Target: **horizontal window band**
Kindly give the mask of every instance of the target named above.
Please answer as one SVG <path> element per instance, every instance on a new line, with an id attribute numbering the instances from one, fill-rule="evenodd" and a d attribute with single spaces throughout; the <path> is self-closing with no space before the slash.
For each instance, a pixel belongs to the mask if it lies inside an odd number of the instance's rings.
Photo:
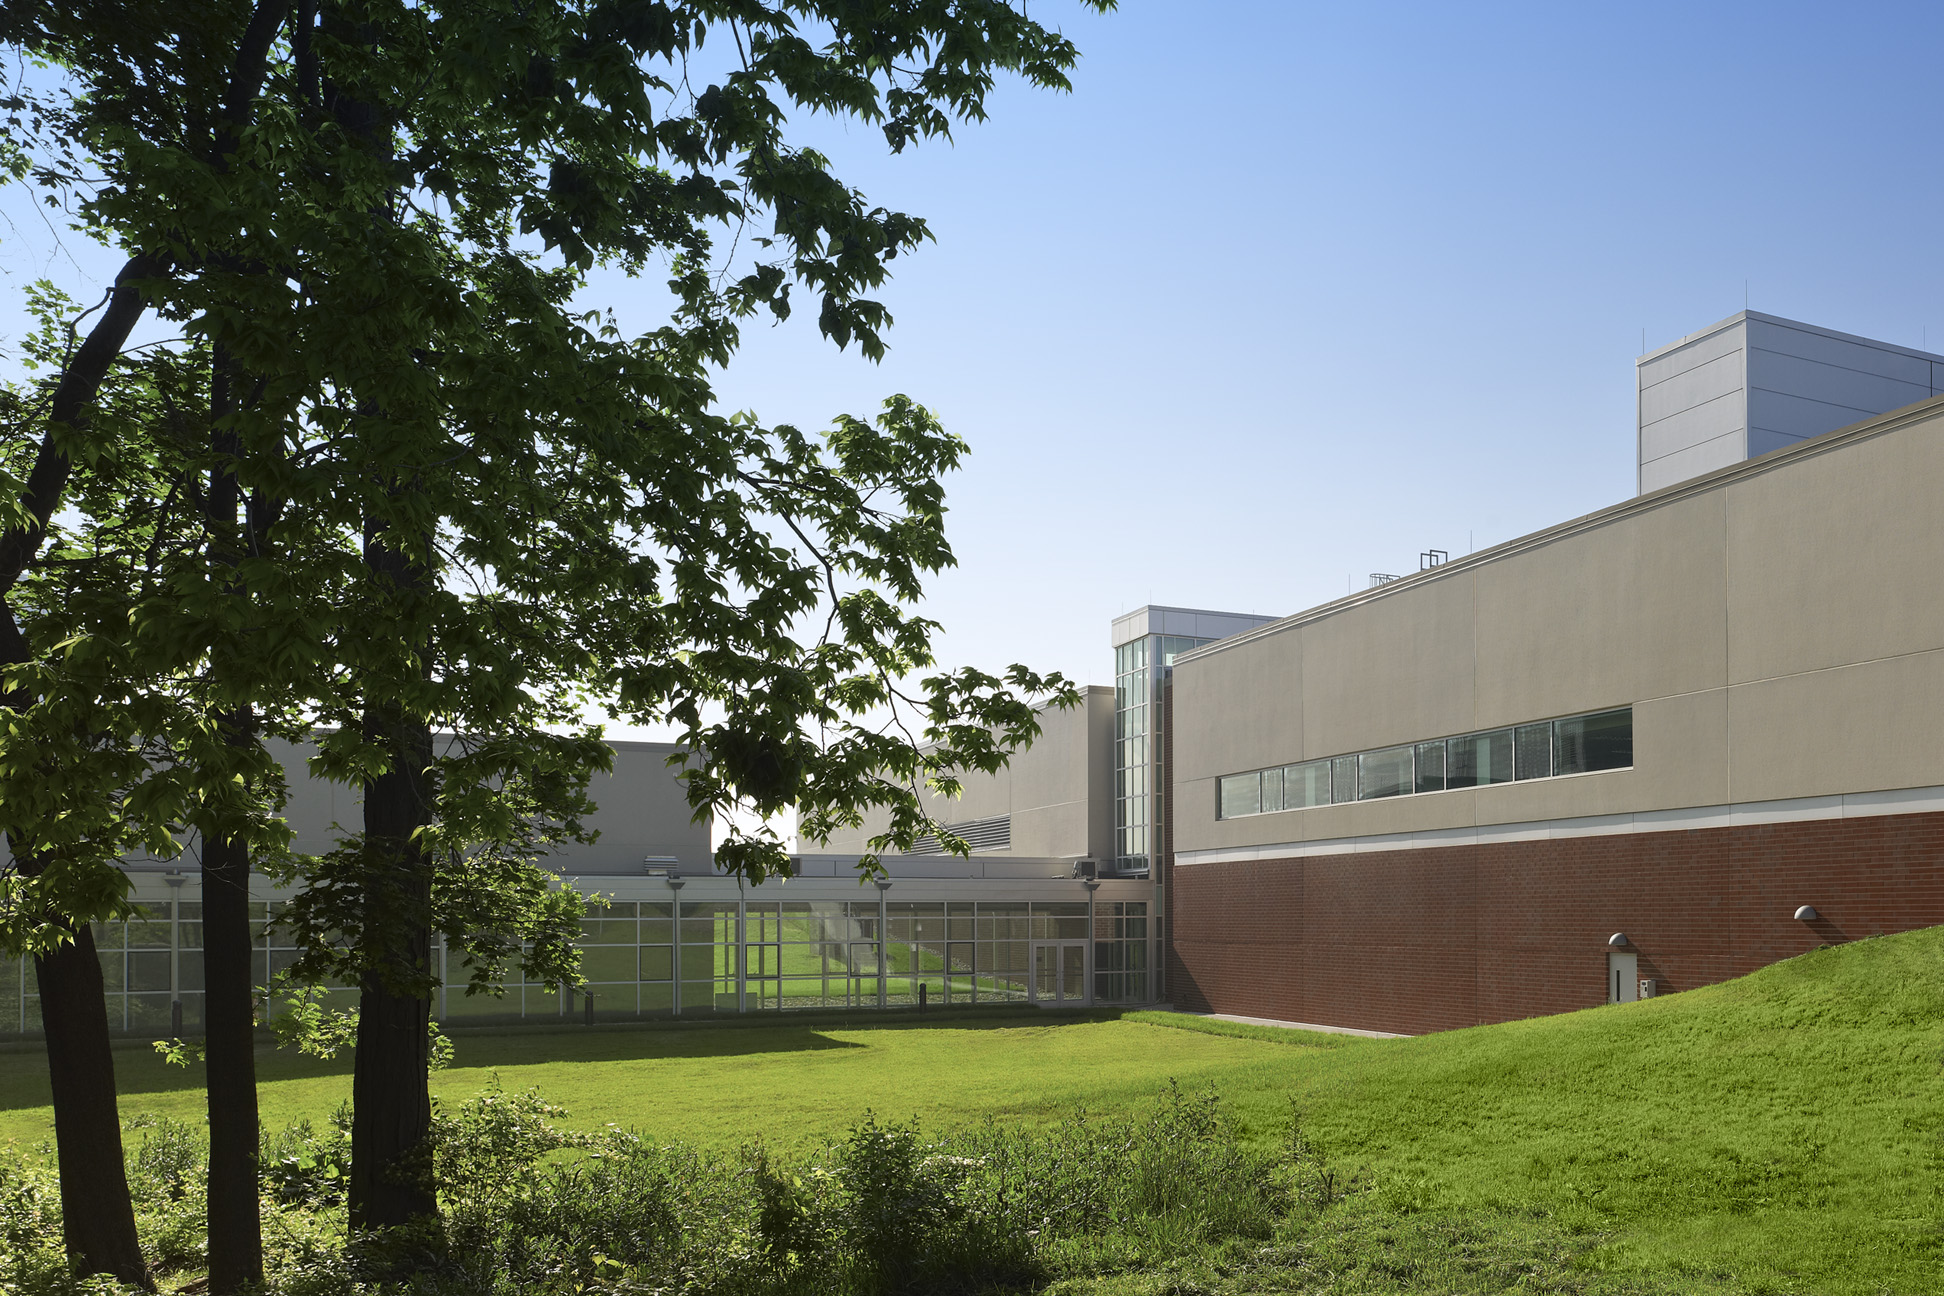
<path id="1" fill-rule="evenodd" d="M 1173 862 L 1177 866 L 1282 860 L 1328 855 L 1387 852 L 1598 836 L 1680 832 L 1794 822 L 1944 813 L 1944 785 L 1782 800 L 1739 803 L 1548 820 L 1432 829 L 1406 833 L 1378 834 L 1177 852 Z"/>

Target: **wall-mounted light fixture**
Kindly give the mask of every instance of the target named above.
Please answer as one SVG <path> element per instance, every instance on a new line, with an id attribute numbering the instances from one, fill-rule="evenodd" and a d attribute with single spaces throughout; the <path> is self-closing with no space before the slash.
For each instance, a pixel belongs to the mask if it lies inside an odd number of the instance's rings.
<path id="1" fill-rule="evenodd" d="M 1607 943 L 1610 947 L 1617 948 L 1623 948 L 1630 943 L 1628 938 L 1624 932 L 1616 932 L 1609 937 Z"/>
<path id="2" fill-rule="evenodd" d="M 1793 916 L 1795 920 L 1805 922 L 1817 921 L 1821 916 L 1813 906 L 1804 904 L 1795 910 Z"/>

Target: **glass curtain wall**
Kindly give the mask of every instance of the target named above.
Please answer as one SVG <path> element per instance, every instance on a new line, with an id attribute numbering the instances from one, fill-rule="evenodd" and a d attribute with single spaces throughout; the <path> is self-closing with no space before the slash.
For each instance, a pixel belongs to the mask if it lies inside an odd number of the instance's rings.
<path id="1" fill-rule="evenodd" d="M 1094 997 L 1097 1001 L 1111 1003 L 1135 1003 L 1148 1001 L 1148 919 L 1146 902 L 1101 902 L 1096 905 L 1092 926 L 1094 970 Z"/>
<path id="2" fill-rule="evenodd" d="M 441 946 L 433 951 L 446 983 L 434 1007 L 437 1017 L 452 1024 L 485 1025 L 535 1019 L 582 1021 L 590 997 L 596 1021 L 807 1009 L 901 1007 L 936 1005 L 1023 1003 L 1033 999 L 1034 946 L 1053 942 L 1088 945 L 1093 999 L 1105 1003 L 1141 1003 L 1154 996 L 1151 962 L 1152 911 L 1148 902 L 1102 901 L 1091 912 L 1086 901 L 885 901 L 837 901 L 762 900 L 681 903 L 627 901 L 587 905 L 580 936 L 586 991 L 573 993 L 557 983 L 523 981 L 516 965 L 508 979 L 469 996 L 467 967 Z M 111 1030 L 166 1036 L 174 998 L 183 1001 L 183 1030 L 198 1035 L 203 1025 L 200 905 L 184 902 L 172 924 L 169 903 L 143 904 L 129 921 L 97 925 Z M 0 1037 L 36 1032 L 41 1024 L 31 967 L 24 959 L 0 960 Z M 255 937 L 254 976 L 259 987 L 289 966 L 299 951 L 277 921 L 281 904 L 257 902 L 250 909 Z M 333 990 L 331 1007 L 355 1008 L 355 990 Z"/>
<path id="3" fill-rule="evenodd" d="M 1148 680 L 1148 638 L 1116 647 L 1116 771 L 1115 778 L 1116 866 L 1123 871 L 1146 868 L 1149 862 L 1147 785 L 1148 771 L 1148 726 L 1152 700 Z"/>
<path id="4" fill-rule="evenodd" d="M 1165 774 L 1160 765 L 1165 748 L 1159 687 L 1177 655 L 1214 640 L 1182 636 L 1150 635 L 1116 647 L 1116 746 L 1115 750 L 1116 866 L 1122 872 L 1138 872 L 1151 868 L 1165 814 Z"/>

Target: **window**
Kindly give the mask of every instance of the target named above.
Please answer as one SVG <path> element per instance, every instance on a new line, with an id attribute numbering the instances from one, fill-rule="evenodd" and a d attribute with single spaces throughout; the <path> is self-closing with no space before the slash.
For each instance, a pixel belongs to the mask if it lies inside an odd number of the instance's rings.
<path id="1" fill-rule="evenodd" d="M 1513 732 L 1508 729 L 1470 735 L 1448 740 L 1447 788 L 1463 788 L 1511 781 L 1513 777 Z"/>
<path id="2" fill-rule="evenodd" d="M 1565 775 L 1632 767 L 1633 762 L 1633 736 L 1630 707 L 1555 721 L 1555 775 Z"/>
<path id="3" fill-rule="evenodd" d="M 1360 754 L 1359 759 L 1359 800 L 1371 800 L 1410 794 L 1414 789 L 1413 753 L 1408 745 Z"/>
<path id="4" fill-rule="evenodd" d="M 1417 744 L 1415 750 L 1415 792 L 1420 793 L 1440 791 L 1445 789 L 1447 745 L 1443 740 Z"/>
<path id="5" fill-rule="evenodd" d="M 1334 804 L 1628 768 L 1633 764 L 1632 710 L 1628 707 L 1223 776 L 1218 779 L 1218 816 L 1223 819 Z"/>
<path id="6" fill-rule="evenodd" d="M 1261 813 L 1260 790 L 1260 781 L 1255 773 L 1222 778 L 1219 782 L 1220 818 L 1228 819 Z"/>
<path id="7" fill-rule="evenodd" d="M 1552 736 L 1553 727 L 1550 722 L 1518 726 L 1515 732 L 1515 778 L 1519 780 L 1551 777 L 1553 772 Z"/>
<path id="8" fill-rule="evenodd" d="M 1343 803 L 1357 800 L 1358 776 L 1357 756 L 1341 756 L 1332 759 L 1332 803 Z"/>
<path id="9" fill-rule="evenodd" d="M 1285 808 L 1283 770 L 1279 767 L 1261 771 L 1261 811 L 1266 812 L 1279 811 Z"/>
<path id="10" fill-rule="evenodd" d="M 1284 809 L 1294 809 L 1329 804 L 1331 800 L 1331 763 L 1325 759 L 1287 767 L 1283 769 Z"/>

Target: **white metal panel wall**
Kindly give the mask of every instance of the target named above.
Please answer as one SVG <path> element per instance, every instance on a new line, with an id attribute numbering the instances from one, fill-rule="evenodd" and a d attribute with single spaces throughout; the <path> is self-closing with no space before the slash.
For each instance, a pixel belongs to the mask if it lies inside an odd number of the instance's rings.
<path id="1" fill-rule="evenodd" d="M 1642 495 L 1944 393 L 1944 357 L 1754 312 L 1744 312 L 1643 357 L 1637 363 L 1638 490 Z"/>
<path id="2" fill-rule="evenodd" d="M 1929 398 L 1937 392 L 1933 374 L 1935 363 L 1923 354 L 1769 318 L 1751 317 L 1748 321 L 1748 456 L 1754 457 Z"/>
<path id="3" fill-rule="evenodd" d="M 1745 323 L 1735 318 L 1638 361 L 1638 488 L 1642 494 L 1741 461 L 1747 455 L 1747 351 Z"/>

